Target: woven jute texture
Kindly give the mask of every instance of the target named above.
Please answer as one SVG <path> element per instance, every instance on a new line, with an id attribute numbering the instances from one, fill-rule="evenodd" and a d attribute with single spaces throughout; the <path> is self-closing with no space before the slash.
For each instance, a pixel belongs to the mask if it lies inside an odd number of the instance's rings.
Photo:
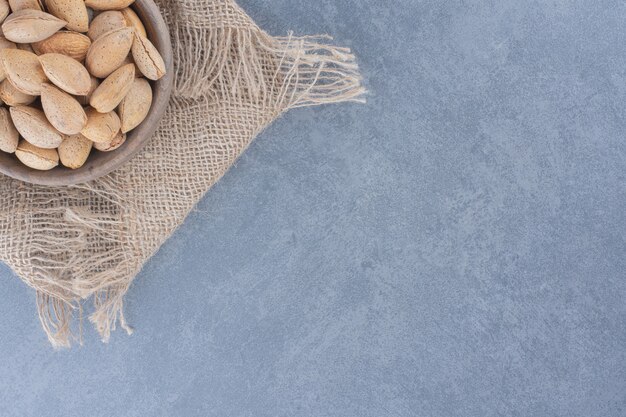
<path id="1" fill-rule="evenodd" d="M 171 33 L 176 75 L 174 93 L 157 133 L 142 152 L 119 170 L 90 183 L 61 188 L 31 185 L 2 176 L 0 182 L 0 257 L 23 281 L 36 290 L 39 318 L 53 346 L 67 346 L 80 339 L 83 310 L 106 342 L 117 325 L 131 332 L 123 314 L 123 299 L 133 279 L 145 263 L 181 223 L 197 202 L 226 171 L 260 131 L 287 109 L 343 101 L 360 101 L 363 91 L 354 58 L 348 49 L 330 46 L 326 37 L 271 37 L 257 27 L 235 2 L 230 0 L 159 0 L 159 5 Z"/>

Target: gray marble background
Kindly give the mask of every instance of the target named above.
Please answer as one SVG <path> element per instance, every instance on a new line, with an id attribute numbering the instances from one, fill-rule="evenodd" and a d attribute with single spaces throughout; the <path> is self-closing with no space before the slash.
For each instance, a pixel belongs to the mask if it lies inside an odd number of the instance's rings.
<path id="1" fill-rule="evenodd" d="M 603 416 L 626 416 L 626 143 L 625 102 L 626 86 L 626 5 L 623 1 L 413 0 L 241 0 L 241 5 L 270 33 L 329 33 L 358 54 L 369 92 L 367 106 L 348 104 L 292 111 L 267 129 L 139 275 L 127 297 L 127 317 L 137 331 L 131 338 L 118 331 L 107 346 L 87 327 L 85 347 L 56 352 L 49 347 L 36 316 L 34 294 L 5 268 L 0 269 L 0 416 L 15 416 L 425 416 Z"/>

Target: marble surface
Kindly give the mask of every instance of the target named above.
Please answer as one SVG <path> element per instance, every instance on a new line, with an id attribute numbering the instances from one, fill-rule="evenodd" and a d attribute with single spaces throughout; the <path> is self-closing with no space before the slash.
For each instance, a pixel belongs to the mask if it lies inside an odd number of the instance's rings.
<path id="1" fill-rule="evenodd" d="M 105 346 L 87 326 L 84 347 L 55 352 L 49 347 L 35 313 L 34 294 L 5 268 L 0 269 L 0 416 L 361 416 L 561 416 L 626 416 L 626 125 L 625 121 L 626 67 L 626 3 L 619 1 L 589 1 L 243 0 L 239 3 L 270 33 L 328 33 L 357 52 L 369 92 L 368 105 L 341 105 L 292 111 L 266 130 L 138 276 L 127 297 L 127 318 L 137 330 L 131 338 L 118 330 Z"/>

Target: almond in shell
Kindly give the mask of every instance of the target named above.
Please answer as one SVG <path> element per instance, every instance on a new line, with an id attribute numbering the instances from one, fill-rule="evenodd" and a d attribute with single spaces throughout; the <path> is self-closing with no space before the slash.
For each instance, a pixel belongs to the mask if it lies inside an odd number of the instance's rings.
<path id="1" fill-rule="evenodd" d="M 14 49 L 18 46 L 15 43 L 8 40 L 2 36 L 0 36 L 0 49 Z"/>
<path id="2" fill-rule="evenodd" d="M 91 83 L 90 88 L 87 94 L 85 95 L 76 96 L 76 98 L 79 102 L 82 105 L 87 106 L 91 97 L 91 96 L 100 83 L 98 79 L 92 76 L 91 77 Z"/>
<path id="3" fill-rule="evenodd" d="M 133 64 L 135 67 L 135 77 L 140 78 L 138 77 L 143 77 L 143 75 L 135 63 L 132 57 L 133 56 L 129 54 L 125 59 L 123 63 L 122 62 L 122 66 L 128 64 Z"/>
<path id="4" fill-rule="evenodd" d="M 46 0 L 46 5 L 49 12 L 50 13 L 58 18 L 67 22 L 66 26 L 67 29 L 79 32 L 87 32 L 89 25 L 89 19 L 87 9 L 83 0 Z"/>
<path id="5" fill-rule="evenodd" d="M 119 131 L 112 140 L 108 142 L 98 143 L 94 143 L 93 147 L 97 150 L 103 152 L 109 152 L 117 149 L 125 143 L 127 136 L 126 134 Z"/>
<path id="6" fill-rule="evenodd" d="M 46 149 L 38 147 L 24 140 L 21 140 L 18 145 L 15 153 L 17 157 L 24 165 L 37 170 L 49 170 L 57 166 L 59 162 L 59 157 L 56 149 Z"/>
<path id="7" fill-rule="evenodd" d="M 152 103 L 152 89 L 148 81 L 142 77 L 134 80 L 133 84 L 128 92 L 118 107 L 119 116 L 121 121 L 121 131 L 125 133 L 137 127 L 145 118 L 148 114 Z"/>
<path id="8" fill-rule="evenodd" d="M 71 94 L 78 95 L 84 95 L 88 93 L 91 85 L 91 78 L 86 68 L 79 62 L 68 56 L 56 53 L 50 53 L 39 56 L 39 60 L 44 71 L 50 81 L 58 87 Z"/>
<path id="9" fill-rule="evenodd" d="M 15 12 L 26 9 L 37 10 L 41 11 L 45 9 L 42 4 L 39 0 L 8 0 L 11 10 Z"/>
<path id="10" fill-rule="evenodd" d="M 47 13 L 37 10 L 25 9 L 10 14 L 4 21 L 2 28 L 5 37 L 9 40 L 18 43 L 29 43 L 41 41 L 49 37 L 66 25 L 67 22 Z"/>
<path id="11" fill-rule="evenodd" d="M 44 72 L 37 56 L 33 53 L 17 49 L 5 49 L 0 52 L 0 60 L 7 78 L 16 88 L 24 93 L 31 95 L 40 95 L 40 85 L 48 80 Z"/>
<path id="12" fill-rule="evenodd" d="M 3 102 L 9 106 L 15 106 L 26 105 L 30 104 L 36 100 L 36 96 L 26 94 L 15 88 L 9 81 L 5 79 L 0 84 L 0 98 Z"/>
<path id="13" fill-rule="evenodd" d="M 10 116 L 8 108 L 0 108 L 0 150 L 4 152 L 11 153 L 15 152 L 18 144 L 19 138 L 19 134 L 14 125 Z"/>
<path id="14" fill-rule="evenodd" d="M 147 38 L 137 34 L 135 34 L 132 46 L 132 53 L 134 61 L 141 72 L 146 78 L 153 80 L 157 80 L 164 76 L 166 72 L 165 62 L 156 48 Z"/>
<path id="15" fill-rule="evenodd" d="M 125 8 L 131 5 L 135 0 L 86 0 L 85 2 L 86 6 L 95 10 L 120 10 Z"/>
<path id="16" fill-rule="evenodd" d="M 33 53 L 35 53 L 31 45 L 32 44 L 18 44 L 16 45 L 17 49 L 23 50 L 26 51 Z"/>
<path id="17" fill-rule="evenodd" d="M 51 53 L 56 53 L 68 56 L 78 61 L 83 61 L 91 44 L 91 41 L 89 37 L 80 33 L 72 31 L 59 31 L 50 37 L 42 41 L 32 44 L 34 51 L 39 55 Z"/>
<path id="18" fill-rule="evenodd" d="M 81 132 L 86 137 L 90 140 L 97 143 L 108 143 L 114 138 L 119 131 L 121 123 L 119 117 L 114 111 L 107 113 L 100 113 L 92 108 L 88 108 L 86 112 L 88 120 L 86 125 Z"/>
<path id="19" fill-rule="evenodd" d="M 147 37 L 146 29 L 141 20 L 134 11 L 130 8 L 126 8 L 121 11 L 126 21 L 126 26 L 133 27 L 135 30 L 135 32 L 145 37 Z"/>
<path id="20" fill-rule="evenodd" d="M 105 79 L 93 93 L 89 102 L 91 106 L 101 113 L 106 113 L 115 109 L 125 97 L 133 84 L 135 77 L 135 68 L 134 64 L 126 64 L 115 71 Z"/>
<path id="21" fill-rule="evenodd" d="M 61 163 L 65 166 L 71 169 L 77 169 L 84 165 L 89 155 L 94 143 L 80 134 L 74 135 L 66 136 L 58 149 L 58 152 Z"/>
<path id="22" fill-rule="evenodd" d="M 10 107 L 11 117 L 16 128 L 23 138 L 32 144 L 39 147 L 49 149 L 58 147 L 61 143 L 63 139 L 62 135 L 51 125 L 42 111 L 33 107 L 25 106 Z"/>
<path id="23" fill-rule="evenodd" d="M 73 97 L 65 92 L 50 84 L 43 84 L 41 94 L 41 103 L 46 117 L 55 129 L 62 133 L 69 135 L 78 134 L 85 126 L 87 122 L 87 117 L 80 103 Z"/>
<path id="24" fill-rule="evenodd" d="M 16 49 L 16 44 L 10 41 L 5 38 L 0 36 L 0 50 L 7 49 Z M 0 81 L 5 79 L 6 78 L 6 74 L 5 73 L 2 65 L 0 65 Z"/>
<path id="25" fill-rule="evenodd" d="M 129 52 L 133 43 L 133 29 L 125 27 L 108 32 L 99 37 L 90 47 L 86 57 L 86 67 L 93 76 L 100 78 L 105 78 L 121 66 Z"/>
<path id="26" fill-rule="evenodd" d="M 9 4 L 7 0 L 0 0 L 0 21 L 2 21 L 7 17 L 10 12 L 10 8 Z"/>
<path id="27" fill-rule="evenodd" d="M 128 26 L 124 15 L 119 11 L 106 11 L 97 15 L 90 24 L 87 34 L 92 41 L 96 40 L 105 33 Z"/>

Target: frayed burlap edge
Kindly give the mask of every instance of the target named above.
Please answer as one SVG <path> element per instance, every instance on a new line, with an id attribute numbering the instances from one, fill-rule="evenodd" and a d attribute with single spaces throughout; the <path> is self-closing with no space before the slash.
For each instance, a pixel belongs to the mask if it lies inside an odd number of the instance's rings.
<path id="1" fill-rule="evenodd" d="M 150 214 L 149 203 L 138 202 L 128 190 L 128 178 L 142 172 L 135 167 L 124 168 L 94 182 L 71 187 L 63 191 L 63 201 L 44 204 L 46 199 L 53 199 L 56 191 L 44 187 L 13 183 L 7 188 L 18 202 L 17 209 L 32 208 L 30 201 L 35 194 L 41 199 L 39 206 L 22 216 L 29 225 L 25 228 L 10 227 L 6 222 L 15 221 L 15 213 L 8 214 L 13 207 L 7 207 L 0 223 L 15 243 L 15 234 L 31 233 L 22 237 L 23 246 L 2 249 L 1 256 L 26 283 L 36 289 L 39 317 L 50 342 L 56 347 L 68 347 L 73 339 L 82 343 L 83 301 L 93 300 L 93 313 L 88 317 L 106 343 L 118 324 L 130 334 L 132 330 L 123 316 L 123 299 L 133 279 L 146 262 L 181 223 L 200 198 L 226 171 L 257 134 L 283 112 L 292 108 L 348 101 L 362 102 L 364 92 L 355 59 L 348 49 L 328 45 L 330 36 L 303 37 L 271 37 L 254 25 L 232 0 L 201 1 L 217 12 L 209 21 L 192 13 L 185 14 L 189 3 L 163 0 L 160 5 L 170 26 L 176 66 L 175 91 L 159 135 L 167 138 L 166 124 L 191 105 L 197 106 L 232 101 L 232 107 L 241 113 L 251 112 L 254 116 L 234 141 L 231 134 L 224 140 L 236 145 L 224 162 L 210 164 L 211 176 L 196 186 L 171 190 L 175 215 L 163 220 L 165 225 L 147 239 L 140 220 Z M 155 150 L 149 147 L 137 157 L 145 164 Z M 97 199 L 100 210 L 93 210 L 89 205 L 90 199 Z M 201 118 L 210 115 L 210 107 L 206 113 L 199 113 Z"/>

